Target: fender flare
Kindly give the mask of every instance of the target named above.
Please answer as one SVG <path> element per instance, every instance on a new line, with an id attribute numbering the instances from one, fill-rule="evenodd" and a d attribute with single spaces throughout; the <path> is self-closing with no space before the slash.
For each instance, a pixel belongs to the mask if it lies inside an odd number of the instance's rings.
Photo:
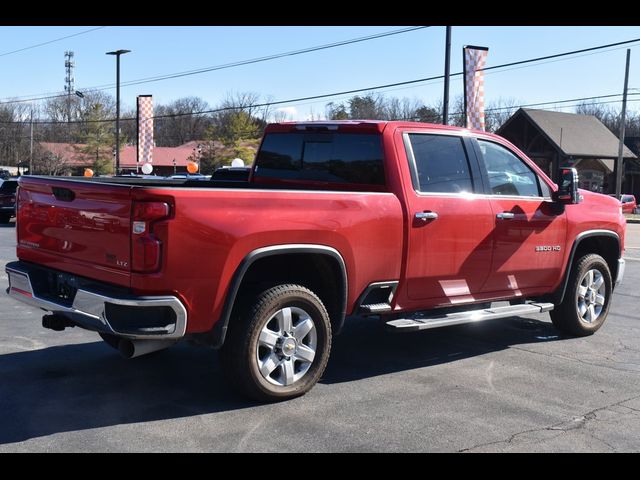
<path id="1" fill-rule="evenodd" d="M 559 291 L 557 295 L 557 300 L 556 304 L 562 303 L 565 295 L 568 284 L 570 274 L 570 270 L 574 260 L 574 256 L 580 243 L 586 238 L 595 237 L 602 237 L 604 236 L 613 238 L 617 241 L 618 247 L 618 258 L 620 258 L 621 251 L 620 250 L 620 240 L 619 236 L 616 232 L 609 230 L 587 230 L 577 235 L 574 241 L 566 267 L 563 280 Z M 616 272 L 612 271 L 612 276 L 615 280 Z"/>
<path id="2" fill-rule="evenodd" d="M 212 329 L 213 339 L 212 348 L 220 348 L 224 343 L 231 315 L 239 289 L 246 273 L 254 262 L 265 257 L 281 255 L 306 253 L 330 256 L 337 261 L 342 278 L 343 287 L 339 301 L 339 317 L 337 323 L 336 334 L 340 331 L 343 325 L 346 314 L 348 291 L 348 280 L 345 262 L 340 253 L 335 249 L 329 246 L 312 244 L 286 244 L 261 247 L 248 253 L 240 263 L 233 275 L 225 301 L 221 316 Z"/>

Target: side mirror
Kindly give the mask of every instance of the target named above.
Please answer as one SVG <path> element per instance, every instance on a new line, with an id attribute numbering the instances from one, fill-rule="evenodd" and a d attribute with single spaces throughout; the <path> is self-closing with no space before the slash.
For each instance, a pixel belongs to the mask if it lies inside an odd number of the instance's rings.
<path id="1" fill-rule="evenodd" d="M 575 204 L 579 203 L 581 199 L 578 190 L 578 174 L 576 168 L 562 167 L 560 170 L 560 181 L 558 186 L 558 190 L 554 193 L 553 200 L 561 204 Z"/>

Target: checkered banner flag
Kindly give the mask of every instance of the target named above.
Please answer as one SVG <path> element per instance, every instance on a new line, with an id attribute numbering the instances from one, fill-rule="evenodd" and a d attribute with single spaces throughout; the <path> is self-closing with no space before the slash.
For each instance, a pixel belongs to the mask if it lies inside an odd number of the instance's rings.
<path id="1" fill-rule="evenodd" d="M 485 67 L 488 48 L 484 47 L 470 46 L 463 46 L 464 58 L 464 80 L 466 127 L 485 131 L 484 94 L 484 73 L 482 69 Z"/>
<path id="2" fill-rule="evenodd" d="M 153 100 L 151 95 L 139 95 L 137 98 L 137 128 L 138 132 L 137 143 L 137 163 L 151 163 L 153 159 L 153 150 L 154 146 L 153 133 Z"/>

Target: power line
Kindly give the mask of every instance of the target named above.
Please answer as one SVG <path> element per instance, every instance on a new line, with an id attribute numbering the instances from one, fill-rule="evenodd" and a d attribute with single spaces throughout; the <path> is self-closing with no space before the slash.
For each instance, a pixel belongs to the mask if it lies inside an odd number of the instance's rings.
<path id="1" fill-rule="evenodd" d="M 276 54 L 245 60 L 187 71 L 161 75 L 123 82 L 121 86 L 129 86 L 176 78 L 236 67 L 263 62 L 290 56 L 295 56 L 318 51 L 362 42 L 429 28 L 431 26 L 417 26 L 355 38 L 353 39 L 342 41 Z M 110 87 L 114 85 L 112 84 L 98 86 L 93 88 L 106 87 Z"/>
<path id="2" fill-rule="evenodd" d="M 208 69 L 173 74 L 179 76 L 190 74 L 202 73 L 206 70 L 228 68 L 249 63 L 254 63 L 284 56 L 289 56 L 345 44 L 359 42 L 382 36 L 387 36 L 429 27 L 415 27 L 358 38 L 286 53 L 273 55 L 266 57 L 217 66 Z M 628 40 L 550 55 L 538 57 L 487 67 L 483 71 L 493 70 L 503 68 L 573 55 L 639 42 L 640 38 Z M 444 75 L 435 76 L 422 78 L 406 81 L 350 90 L 329 94 L 305 97 L 288 102 L 284 101 L 281 103 L 290 103 L 300 101 L 312 100 L 382 89 L 443 79 Z M 54 98 L 64 97 L 64 94 L 14 101 L 0 102 L 0 104 L 9 103 L 16 103 Z M 139 83 L 147 83 L 152 82 L 154 77 L 137 81 L 126 82 L 122 85 L 133 85 Z M 214 113 L 213 111 L 192 112 L 189 114 Z M 457 72 L 450 75 L 452 77 L 461 76 L 464 72 Z M 176 78 L 167 76 L 157 79 Z M 279 101 L 272 104 L 281 104 Z"/>
<path id="3" fill-rule="evenodd" d="M 33 98 L 32 98 L 9 100 L 0 101 L 0 105 L 6 104 L 25 103 L 41 100 L 66 97 L 67 96 L 66 92 L 65 94 L 60 93 L 62 94 L 56 94 L 52 95 Z"/>
<path id="4" fill-rule="evenodd" d="M 621 96 L 623 94 L 606 94 L 608 95 L 593 96 L 559 100 L 518 105 L 514 106 L 498 107 L 490 109 L 486 109 L 484 112 L 505 110 L 537 106 L 552 105 L 556 104 L 587 101 Z M 248 107 L 242 106 L 235 106 L 231 107 L 224 107 L 202 111 L 194 112 L 187 112 L 159 115 L 152 117 L 155 119 L 173 118 L 187 116 L 192 116 L 244 109 Z M 310 99 L 316 97 L 304 97 L 304 98 L 267 102 L 250 105 L 251 108 L 259 108 L 285 104 L 290 104 Z M 91 120 L 77 120 L 70 122 L 74 124 L 100 123 L 115 122 L 114 118 L 109 119 Z M 55 120 L 47 121 L 48 120 L 41 120 L 32 122 L 35 124 L 66 124 L 67 122 Z M 13 124 L 24 123 L 27 121 L 0 121 L 0 124 Z M 593 102 L 589 104 L 619 103 L 622 100 L 613 100 L 615 101 Z M 127 117 L 119 119 L 122 121 L 135 121 L 136 117 Z M 450 115 L 461 115 L 463 112 L 455 112 Z M 640 95 L 639 92 L 627 94 L 630 95 Z M 640 99 L 628 100 L 631 101 L 640 101 Z"/>
<path id="5" fill-rule="evenodd" d="M 328 94 L 319 95 L 300 98 L 289 101 L 273 102 L 274 105 L 285 103 L 289 103 L 333 97 L 355 93 L 378 90 L 386 88 L 408 85 L 443 79 L 445 75 L 437 75 L 435 76 L 422 78 L 400 82 L 349 90 Z M 602 45 L 550 55 L 497 65 L 485 68 L 484 71 L 510 67 L 540 61 L 604 49 L 627 44 L 639 42 L 640 38 L 637 38 L 629 40 Z M 16 103 L 54 98 L 64 97 L 65 94 L 22 100 L 1 102 L 0 104 L 9 103 Z M 204 113 L 216 113 L 212 110 L 206 111 L 189 113 L 188 115 L 192 115 Z M 360 39 L 354 39 L 340 43 L 355 41 L 364 41 L 363 39 L 369 37 L 360 37 Z M 450 75 L 452 77 L 461 76 L 463 72 L 457 72 Z M 387 37 L 395 32 L 386 32 Z M 412 27 L 412 29 L 426 28 L 428 27 Z M 310 47 L 312 48 L 322 48 L 321 47 Z M 237 65 L 243 62 L 236 62 Z M 146 80 L 147 83 L 152 80 Z"/>
<path id="6" fill-rule="evenodd" d="M 218 70 L 270 60 L 287 56 L 292 56 L 344 45 L 407 32 L 427 28 L 430 26 L 422 26 L 393 31 L 325 45 L 247 60 L 241 61 L 200 69 L 177 73 L 139 79 L 121 83 L 124 86 L 130 86 L 203 73 Z M 640 38 L 635 39 L 566 52 L 518 61 L 493 66 L 482 69 L 482 71 L 486 71 L 519 65 L 588 52 L 639 42 Z M 443 79 L 445 75 L 439 75 L 431 77 L 404 82 L 401 82 L 379 87 L 372 87 L 365 89 L 361 89 L 358 91 L 372 90 L 389 87 L 434 80 Z M 112 87 L 113 84 L 96 86 L 88 89 L 100 89 L 100 87 Z M 464 72 L 457 72 L 450 75 L 451 77 L 456 76 L 461 76 Z"/>
<path id="7" fill-rule="evenodd" d="M 290 56 L 295 56 L 303 54 L 362 42 L 372 40 L 429 28 L 431 26 L 418 26 L 384 32 L 337 42 L 315 46 L 297 50 L 275 54 L 203 68 L 148 77 L 122 82 L 120 86 L 129 86 L 176 78 L 204 73 L 246 65 L 264 62 Z M 54 98 L 63 97 L 66 95 L 61 93 L 47 96 L 34 95 L 34 98 L 4 101 L 0 102 L 0 104 L 24 102 Z M 114 87 L 116 84 L 111 83 L 82 88 L 79 90 L 106 90 Z"/>
<path id="8" fill-rule="evenodd" d="M 523 108 L 537 106 L 541 106 L 557 104 L 563 103 L 580 102 L 597 99 L 605 98 L 609 98 L 618 96 L 622 96 L 622 94 L 611 94 L 607 95 L 577 98 L 564 100 L 543 102 L 537 103 L 525 104 L 512 107 L 497 107 L 493 108 L 485 109 L 485 112 L 499 111 L 504 110 L 508 110 L 514 108 Z M 630 93 L 627 95 L 640 95 L 640 93 Z M 622 100 L 617 100 L 612 103 L 618 102 Z M 597 102 L 600 103 L 608 103 L 606 102 Z M 462 112 L 457 113 L 462 115 Z"/>
<path id="9" fill-rule="evenodd" d="M 485 71 L 518 65 L 526 63 L 535 62 L 570 55 L 588 52 L 632 43 L 640 41 L 640 37 L 635 39 L 603 45 L 573 51 L 550 55 L 504 64 L 497 66 L 486 67 L 477 71 Z"/>
<path id="10" fill-rule="evenodd" d="M 0 54 L 0 58 L 1 57 L 24 51 L 46 45 L 81 35 L 88 33 L 105 28 L 107 26 L 101 26 L 73 34 L 51 40 L 37 44 L 25 47 L 15 50 L 3 53 Z"/>
<path id="11" fill-rule="evenodd" d="M 253 105 L 253 107 L 258 108 L 266 106 L 280 105 L 345 95 L 375 90 L 436 80 L 444 78 L 444 74 L 435 76 L 399 82 L 356 89 L 347 90 L 339 92 L 303 97 L 292 99 Z M 539 57 L 488 67 L 482 70 L 489 70 L 510 67 L 518 65 L 587 52 L 638 42 L 640 38 L 603 45 L 551 55 Z M 218 108 L 204 111 L 170 114 L 153 117 L 156 118 L 162 118 L 204 114 L 211 113 L 216 113 L 234 108 Z M 104 122 L 114 121 L 112 118 L 107 120 L 85 121 L 75 121 L 70 123 Z M 59 122 L 53 121 L 41 121 L 38 123 L 47 123 L 51 124 Z M 464 72 L 457 72 L 450 75 L 453 76 L 460 76 Z M 132 118 L 123 118 L 124 121 L 132 120 Z M 0 102 L 0 103 L 19 103 L 17 102 Z M 414 29 L 427 27 L 411 27 Z M 386 32 L 387 36 L 394 32 Z M 47 98 L 55 98 L 58 96 L 51 96 Z M 589 99 L 592 97 L 587 97 L 584 99 Z M 548 102 L 551 103 L 560 103 L 558 102 Z M 577 101 L 582 99 L 572 100 Z"/>

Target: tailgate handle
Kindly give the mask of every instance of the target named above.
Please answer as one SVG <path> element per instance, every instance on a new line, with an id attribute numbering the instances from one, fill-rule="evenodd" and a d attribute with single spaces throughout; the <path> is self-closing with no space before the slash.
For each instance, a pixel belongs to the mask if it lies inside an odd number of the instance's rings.
<path id="1" fill-rule="evenodd" d="M 65 201 L 69 202 L 73 201 L 75 197 L 75 193 L 71 190 L 67 188 L 56 187 L 52 187 L 52 191 L 55 198 L 60 201 Z"/>

